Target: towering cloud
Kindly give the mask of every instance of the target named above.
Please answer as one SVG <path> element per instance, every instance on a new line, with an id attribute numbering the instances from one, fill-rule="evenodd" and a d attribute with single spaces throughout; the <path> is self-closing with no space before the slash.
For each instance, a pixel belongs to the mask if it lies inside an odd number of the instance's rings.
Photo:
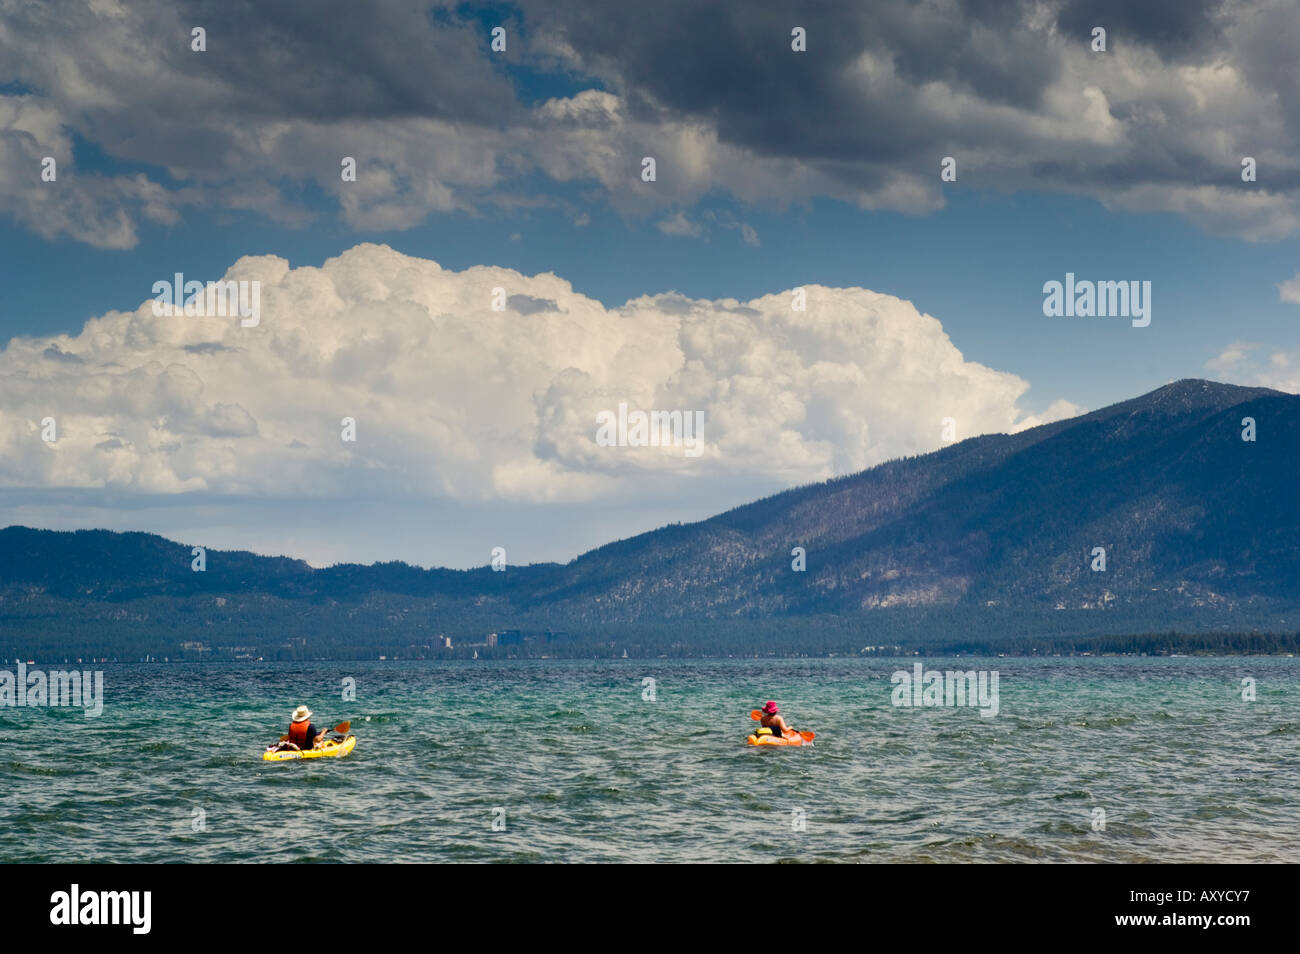
<path id="1" fill-rule="evenodd" d="M 958 438 L 1034 424 L 1016 407 L 1027 382 L 962 358 L 936 318 L 920 313 L 908 302 L 864 289 L 811 286 L 747 301 L 691 299 L 677 294 L 642 297 L 610 310 L 551 273 L 533 276 L 484 265 L 457 273 L 379 245 L 363 244 L 314 269 L 271 256 L 240 258 L 223 280 L 260 282 L 261 317 L 256 327 L 243 327 L 238 317 L 155 316 L 152 301 L 93 319 L 75 336 L 13 339 L 0 356 L 0 485 L 11 488 L 112 488 L 118 493 L 282 496 L 288 498 L 395 494 L 418 499 L 576 501 L 628 494 L 666 472 L 706 483 L 758 477 L 793 483 L 823 478 L 939 446 L 948 417 Z M 704 412 L 703 447 L 698 457 L 673 447 L 602 446 L 596 441 L 597 417 L 624 402 L 631 409 Z M 1043 420 L 1066 416 L 1079 409 L 1059 401 Z M 45 418 L 55 419 L 57 442 L 41 440 Z M 356 441 L 343 440 L 344 417 L 354 420 Z"/>

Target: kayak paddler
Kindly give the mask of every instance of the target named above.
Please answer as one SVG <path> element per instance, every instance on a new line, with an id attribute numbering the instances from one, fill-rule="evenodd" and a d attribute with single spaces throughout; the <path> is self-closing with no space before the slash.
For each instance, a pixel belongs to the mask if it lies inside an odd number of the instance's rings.
<path id="1" fill-rule="evenodd" d="M 760 719 L 762 727 L 770 729 L 774 735 L 782 736 L 787 732 L 793 731 L 787 725 L 783 717 L 779 715 L 779 708 L 774 701 L 768 700 L 760 710 L 762 714 Z"/>
<path id="2" fill-rule="evenodd" d="M 321 730 L 309 721 L 313 715 L 307 705 L 299 705 L 292 714 L 292 720 L 288 735 L 288 743 L 299 750 L 311 750 L 326 736 L 328 730 Z"/>

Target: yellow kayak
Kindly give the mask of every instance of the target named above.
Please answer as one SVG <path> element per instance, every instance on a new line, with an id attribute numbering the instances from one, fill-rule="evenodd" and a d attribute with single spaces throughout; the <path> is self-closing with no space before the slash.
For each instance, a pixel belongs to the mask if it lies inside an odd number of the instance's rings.
<path id="1" fill-rule="evenodd" d="M 356 737 L 350 734 L 341 741 L 334 739 L 329 739 L 322 742 L 315 748 L 308 750 L 281 750 L 278 745 L 269 747 L 263 754 L 262 758 L 266 761 L 284 761 L 333 757 L 340 758 L 349 754 L 355 746 Z"/>
<path id="2" fill-rule="evenodd" d="M 746 740 L 747 744 L 753 746 L 800 746 L 806 743 L 810 743 L 815 734 L 811 732 L 799 732 L 792 730 L 787 731 L 779 736 L 773 733 L 771 729 L 761 728 L 754 733 L 748 736 Z"/>

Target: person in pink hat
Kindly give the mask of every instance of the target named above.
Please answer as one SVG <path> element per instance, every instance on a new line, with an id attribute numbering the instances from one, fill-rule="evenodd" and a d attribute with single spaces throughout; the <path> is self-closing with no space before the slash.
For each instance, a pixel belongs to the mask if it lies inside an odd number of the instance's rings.
<path id="1" fill-rule="evenodd" d="M 790 730 L 782 716 L 778 715 L 780 709 L 774 701 L 768 700 L 761 710 L 761 725 L 772 730 L 774 735 L 783 735 Z"/>

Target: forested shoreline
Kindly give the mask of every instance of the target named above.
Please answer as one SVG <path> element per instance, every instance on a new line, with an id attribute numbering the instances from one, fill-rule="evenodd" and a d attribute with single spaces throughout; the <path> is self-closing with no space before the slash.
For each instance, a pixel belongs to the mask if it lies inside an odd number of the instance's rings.
<path id="1" fill-rule="evenodd" d="M 118 604 L 96 603 L 44 607 L 0 614 L 0 660 L 73 661 L 80 659 L 186 661 L 219 660 L 305 661 L 310 660 L 573 658 L 693 658 L 758 656 L 1043 655 L 1300 654 L 1300 632 L 1274 617 L 1242 622 L 1227 614 L 1206 614 L 1198 621 L 1180 620 L 1180 626 L 1117 611 L 880 610 L 856 615 L 602 624 L 504 616 L 491 612 L 450 617 L 423 606 L 263 603 L 256 612 L 218 613 L 182 602 L 157 599 Z"/>

